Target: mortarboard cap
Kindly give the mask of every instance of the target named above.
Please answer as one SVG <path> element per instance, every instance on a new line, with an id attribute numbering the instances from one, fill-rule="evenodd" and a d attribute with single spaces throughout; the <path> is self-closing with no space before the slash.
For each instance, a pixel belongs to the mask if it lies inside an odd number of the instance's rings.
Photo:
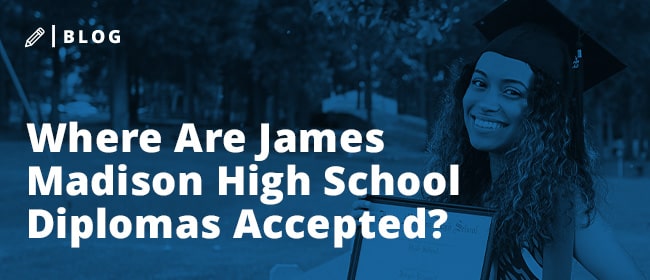
<path id="1" fill-rule="evenodd" d="M 520 60 L 536 67 L 561 84 L 571 83 L 571 68 L 573 68 L 576 55 L 581 55 L 582 71 L 582 89 L 575 89 L 579 91 L 585 91 L 620 71 L 626 67 L 623 63 L 592 38 L 550 3 L 545 0 L 508 0 L 474 24 L 486 38 L 491 41 L 484 51 L 494 51 L 508 57 Z"/>

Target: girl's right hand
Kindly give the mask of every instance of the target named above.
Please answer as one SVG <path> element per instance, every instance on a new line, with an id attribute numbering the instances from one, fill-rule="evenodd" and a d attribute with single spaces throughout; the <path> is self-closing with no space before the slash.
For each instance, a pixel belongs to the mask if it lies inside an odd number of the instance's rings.
<path id="1" fill-rule="evenodd" d="M 365 199 L 365 197 L 361 197 L 361 198 L 353 202 L 352 206 L 353 210 L 352 209 L 351 216 L 352 216 L 358 221 L 360 217 L 365 213 L 363 212 L 369 212 L 369 215 L 377 217 L 381 217 L 384 215 L 384 211 L 376 209 L 379 208 L 373 203 Z"/>

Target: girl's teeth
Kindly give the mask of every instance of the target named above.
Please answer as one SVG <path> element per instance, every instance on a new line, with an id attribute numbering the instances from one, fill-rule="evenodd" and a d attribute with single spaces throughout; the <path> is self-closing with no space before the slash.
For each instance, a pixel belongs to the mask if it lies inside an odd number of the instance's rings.
<path id="1" fill-rule="evenodd" d="M 502 128 L 504 127 L 503 124 L 497 122 L 493 122 L 485 120 L 482 120 L 477 118 L 476 120 L 475 118 L 475 124 L 477 127 L 489 129 L 493 129 Z"/>

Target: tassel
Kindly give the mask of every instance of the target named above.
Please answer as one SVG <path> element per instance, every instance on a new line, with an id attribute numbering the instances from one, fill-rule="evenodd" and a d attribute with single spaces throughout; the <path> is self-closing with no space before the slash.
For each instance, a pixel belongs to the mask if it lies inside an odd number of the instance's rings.
<path id="1" fill-rule="evenodd" d="M 574 128 L 573 132 L 574 152 L 575 159 L 582 162 L 587 161 L 584 139 L 584 117 L 583 100 L 584 78 L 584 65 L 582 49 L 582 33 L 580 33 L 578 37 L 576 53 L 573 63 L 574 78 L 573 99 L 571 108 L 575 111 Z"/>

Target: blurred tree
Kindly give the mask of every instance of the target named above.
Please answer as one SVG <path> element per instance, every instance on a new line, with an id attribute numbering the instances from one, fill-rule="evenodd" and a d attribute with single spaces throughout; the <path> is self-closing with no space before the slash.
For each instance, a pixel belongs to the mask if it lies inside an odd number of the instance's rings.
<path id="1" fill-rule="evenodd" d="M 440 95 L 450 80 L 451 67 L 459 56 L 470 58 L 483 42 L 471 23 L 501 1 L 458 0 L 441 2 L 417 0 L 356 0 L 342 1 L 328 0 L 216 1 L 200 0 L 191 2 L 123 0 L 68 1 L 64 3 L 42 2 L 31 0 L 0 0 L 0 24 L 3 36 L 18 73 L 34 103 L 49 103 L 56 109 L 64 91 L 61 80 L 73 71 L 79 71 L 85 90 L 110 97 L 112 101 L 112 126 L 117 129 L 138 122 L 139 109 L 146 105 L 150 113 L 160 118 L 178 118 L 190 121 L 220 121 L 225 124 L 253 126 L 261 122 L 271 122 L 276 126 L 299 127 L 307 125 L 311 114 L 319 110 L 320 101 L 332 92 L 341 93 L 354 89 L 358 91 L 358 106 L 366 109 L 366 119 L 373 121 L 372 92 L 396 98 L 399 112 L 425 117 L 429 123 L 435 118 Z M 551 0 L 561 9 L 569 12 L 597 38 L 601 39 L 629 65 L 630 69 L 587 94 L 588 117 L 594 120 L 599 141 L 610 146 L 613 139 L 628 139 L 628 156 L 632 153 L 632 139 L 648 139 L 649 104 L 645 80 L 650 53 L 644 46 L 650 42 L 647 1 L 637 0 L 572 2 L 565 0 Z M 26 34 L 30 34 L 36 26 L 48 26 L 53 23 L 71 29 L 121 29 L 121 45 L 58 45 L 57 50 L 42 42 L 28 49 L 22 47 Z M 8 121 L 11 85 L 1 69 L 0 124 Z M 58 121 L 57 110 L 51 110 L 50 121 Z"/>
<path id="2" fill-rule="evenodd" d="M 295 5 L 292 1 L 276 0 L 261 3 L 256 13 L 257 17 L 255 28 L 255 43 L 256 47 L 252 59 L 252 65 L 254 78 L 259 84 L 257 99 L 250 98 L 248 102 L 255 102 L 262 105 L 250 112 L 268 112 L 266 120 L 276 125 L 294 128 L 307 126 L 311 115 L 320 110 L 320 101 L 330 93 L 331 75 L 327 65 L 331 52 L 326 48 L 329 34 L 323 31 L 323 27 L 309 18 L 310 7 L 304 3 Z M 252 122 L 257 124 L 258 118 L 251 118 Z"/>
<path id="3" fill-rule="evenodd" d="M 24 25 L 22 34 L 30 34 L 38 26 L 48 28 L 51 24 L 55 24 L 61 29 L 71 29 L 75 30 L 80 27 L 80 19 L 90 12 L 92 8 L 91 4 L 85 1 L 75 0 L 62 3 L 36 1 L 34 0 L 21 1 L 23 13 L 22 21 Z M 65 82 L 66 74 L 73 70 L 76 63 L 71 61 L 71 56 L 74 52 L 71 51 L 69 46 L 64 45 L 62 36 L 58 36 L 55 49 L 43 41 L 31 48 L 46 57 L 51 84 L 46 94 L 49 100 L 49 104 L 51 109 L 48 121 L 52 123 L 58 123 L 60 120 L 60 115 L 59 106 L 65 93 Z M 30 80 L 40 80 L 43 76 L 38 74 L 33 77 L 26 77 Z M 44 73 L 35 70 L 34 73 Z"/>
<path id="4" fill-rule="evenodd" d="M 417 0 L 403 1 L 377 0 L 356 0 L 346 1 L 324 0 L 312 0 L 313 14 L 329 24 L 343 30 L 347 34 L 348 41 L 343 41 L 349 49 L 357 51 L 356 70 L 363 77 L 365 106 L 368 120 L 372 121 L 372 85 L 380 78 L 383 90 L 392 89 L 393 93 L 382 92 L 394 97 L 399 101 L 400 113 L 408 112 L 426 118 L 429 129 L 435 116 L 437 99 L 435 93 L 444 90 L 444 82 L 449 75 L 449 67 L 458 56 L 465 51 L 473 49 L 481 41 L 477 33 L 467 32 L 469 19 L 480 12 L 484 12 L 492 3 L 488 1 L 464 1 L 434 2 Z"/>
<path id="5" fill-rule="evenodd" d="M 112 122 L 114 128 L 127 126 L 138 121 L 138 108 L 140 103 L 141 89 L 140 83 L 143 77 L 149 77 L 150 81 L 161 80 L 183 83 L 182 109 L 190 121 L 196 118 L 195 105 L 195 66 L 202 56 L 208 57 L 215 51 L 211 31 L 207 27 L 214 11 L 215 3 L 208 1 L 195 1 L 190 4 L 173 1 L 124 1 L 102 1 L 97 5 L 104 13 L 104 19 L 112 26 L 121 26 L 125 32 L 121 34 L 121 44 L 112 48 L 110 54 L 111 78 L 113 82 L 112 99 Z M 155 96 L 161 96 L 154 92 Z"/>
<path id="6" fill-rule="evenodd" d="M 643 150 L 642 144 L 650 138 L 650 130 L 647 124 L 650 120 L 650 115 L 647 109 L 650 105 L 647 78 L 650 74 L 650 70 L 647 66 L 650 61 L 650 50 L 646 47 L 650 42 L 650 31 L 647 27 L 650 23 L 650 16 L 647 12 L 650 8 L 650 3 L 643 0 L 630 0 L 614 1 L 594 0 L 579 2 L 562 0 L 556 2 L 559 7 L 567 11 L 583 25 L 587 32 L 597 39 L 629 66 L 626 70 L 593 89 L 586 97 L 586 106 L 585 111 L 592 124 L 594 134 L 598 145 L 604 148 L 611 148 L 615 146 L 614 141 L 620 138 L 624 143 L 624 155 L 628 160 Z M 613 150 L 605 150 L 606 155 L 613 155 Z"/>
<path id="7" fill-rule="evenodd" d="M 19 48 L 14 44 L 9 43 L 21 40 L 23 35 L 16 31 L 22 28 L 23 24 L 16 24 L 22 13 L 23 7 L 17 1 L 7 0 L 2 0 L 0 3 L 0 30 L 2 30 L 1 38 L 10 58 L 18 57 L 10 55 L 18 53 Z M 11 112 L 11 101 L 16 99 L 17 95 L 9 75 L 6 65 L 0 59 L 0 127 L 7 127 L 9 124 L 9 120 Z M 23 72 L 23 64 L 12 61 L 17 72 Z"/>
<path id="8" fill-rule="evenodd" d="M 150 94 L 149 100 L 163 111 L 171 105 L 172 112 L 180 111 L 180 116 L 189 121 L 197 122 L 199 117 L 207 110 L 202 98 L 207 98 L 216 103 L 218 98 L 212 93 L 202 96 L 202 89 L 210 86 L 199 85 L 200 82 L 215 83 L 220 80 L 220 69 L 231 57 L 250 52 L 250 43 L 245 39 L 246 32 L 240 33 L 247 25 L 245 16 L 237 17 L 246 14 L 247 4 L 255 4 L 255 1 L 195 1 L 188 3 L 168 0 L 155 2 L 124 0 L 120 1 L 103 1 L 98 4 L 110 24 L 123 27 L 122 48 L 115 48 L 112 58 L 113 64 L 118 63 L 119 67 L 114 71 L 118 76 L 113 77 L 121 83 L 112 96 L 129 96 L 121 99 L 122 106 L 113 106 L 120 108 L 131 108 L 122 114 L 131 115 L 130 119 L 131 123 L 136 122 L 141 95 Z M 161 92 L 143 93 L 143 88 L 162 89 L 159 87 L 145 87 L 142 83 L 158 83 L 160 82 L 178 86 L 181 94 L 169 97 Z M 229 38 L 228 33 L 233 34 L 238 38 Z"/>

